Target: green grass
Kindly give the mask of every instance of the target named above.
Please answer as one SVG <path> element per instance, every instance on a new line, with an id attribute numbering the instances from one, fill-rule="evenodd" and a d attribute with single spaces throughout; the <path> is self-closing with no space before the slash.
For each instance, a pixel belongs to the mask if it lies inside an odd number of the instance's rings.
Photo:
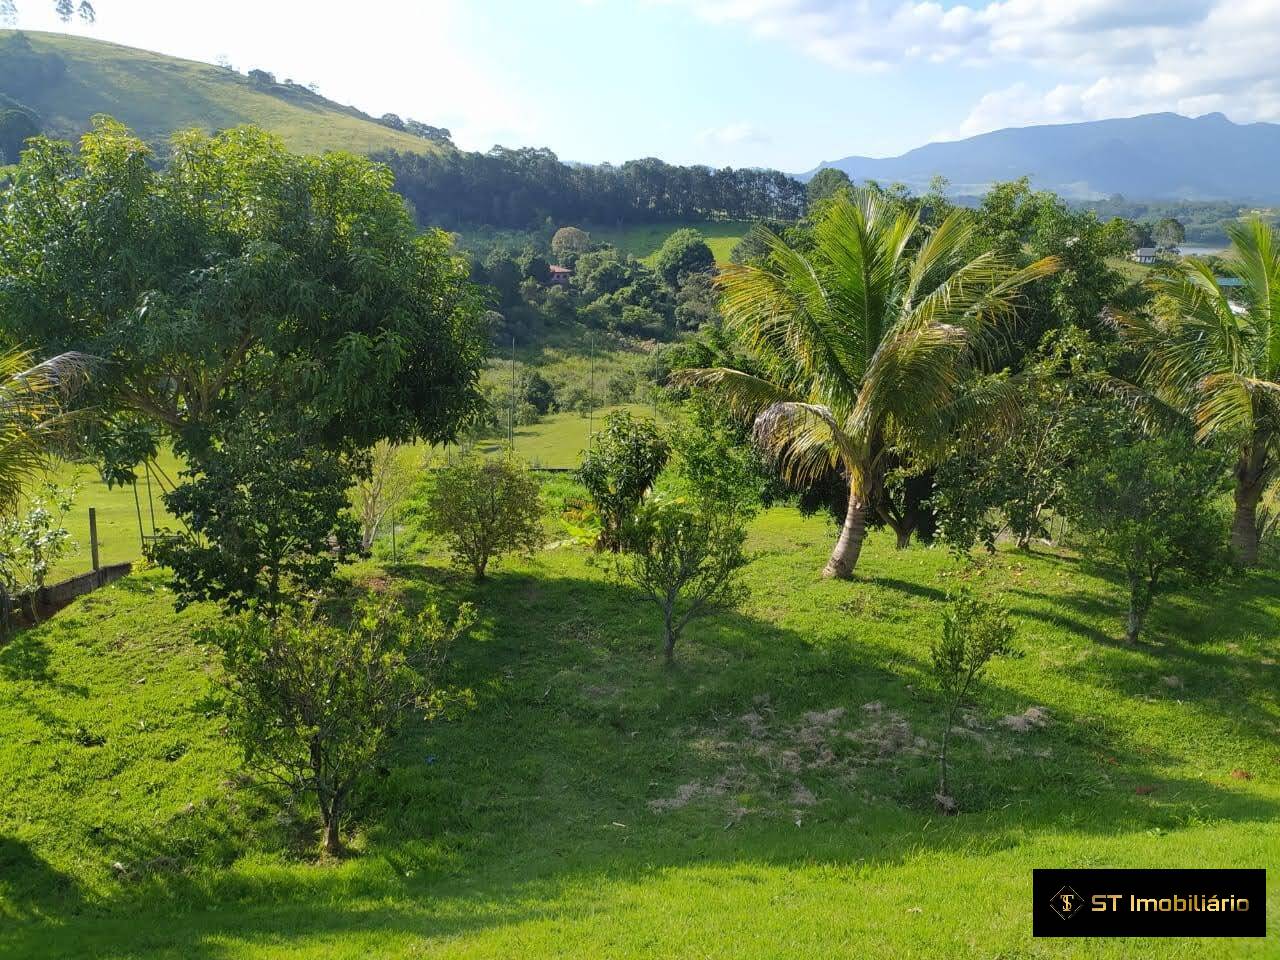
<path id="1" fill-rule="evenodd" d="M 135 561 L 142 557 L 138 515 L 140 505 L 144 530 L 150 535 L 152 528 L 152 512 L 154 508 L 156 528 L 175 527 L 176 523 L 165 509 L 161 497 L 162 488 L 177 480 L 178 460 L 167 450 L 158 457 L 157 465 L 162 473 L 154 472 L 149 498 L 145 474 L 141 473 L 137 488 L 138 498 L 136 503 L 133 486 L 109 489 L 96 469 L 88 465 L 61 462 L 46 479 L 60 488 L 76 490 L 72 511 L 65 519 L 75 548 L 52 571 L 48 581 L 52 583 L 91 570 L 91 560 L 88 509 L 96 508 L 100 562 L 104 565 Z"/>
<path id="2" fill-rule="evenodd" d="M 652 265 L 662 244 L 671 233 L 684 227 L 691 227 L 703 234 L 718 264 L 728 264 L 733 249 L 752 227 L 752 223 L 739 221 L 685 223 L 673 222 L 629 226 L 620 228 L 586 227 L 593 240 L 607 243 Z"/>
<path id="3" fill-rule="evenodd" d="M 576 468 L 581 462 L 583 453 L 587 450 L 590 430 L 597 432 L 602 429 L 605 417 L 613 412 L 627 410 L 639 417 L 653 418 L 654 407 L 638 404 L 602 407 L 595 412 L 593 419 L 576 412 L 550 414 L 535 425 L 516 427 L 514 433 L 514 448 L 518 457 L 535 466 L 553 468 Z M 507 449 L 507 437 L 505 433 L 475 443 L 474 450 L 486 456 L 504 453 Z"/>
<path id="4" fill-rule="evenodd" d="M 33 108 L 41 115 L 44 131 L 69 139 L 86 130 L 93 115 L 104 112 L 121 120 L 150 142 L 163 144 L 175 130 L 197 128 L 213 131 L 241 124 L 256 124 L 281 136 L 289 147 L 302 153 L 341 149 L 363 154 L 387 148 L 420 153 L 438 152 L 439 147 L 419 138 L 381 126 L 350 108 L 282 84 L 266 89 L 257 87 L 242 75 L 210 65 L 82 37 L 27 31 L 23 32 L 38 55 L 60 57 L 66 66 L 61 78 L 51 83 L 25 84 L 17 77 L 0 91 Z M 15 32 L 0 30 L 0 45 L 12 40 Z"/>
<path id="5" fill-rule="evenodd" d="M 339 864 L 315 860 L 311 809 L 282 806 L 240 777 L 236 754 L 222 733 L 211 652 L 193 643 L 192 631 L 215 614 L 206 607 L 176 613 L 161 573 L 139 574 L 84 599 L 0 650 L 0 956 L 109 958 L 628 957 L 1274 957 L 1280 897 L 1272 883 L 1268 940 L 1031 940 L 1029 910 L 1031 869 L 1040 866 L 1273 866 L 1280 862 L 1280 667 L 1276 667 L 1280 576 L 1273 570 L 1161 602 L 1145 644 L 1117 643 L 1122 607 L 1118 585 L 1070 556 L 1005 554 L 973 571 L 936 549 L 893 550 L 891 535 L 872 533 L 855 583 L 823 582 L 817 574 L 834 535 L 829 523 L 778 507 L 752 525 L 748 604 L 689 627 L 672 672 L 661 669 L 656 614 L 576 546 L 503 565 L 477 587 L 430 551 L 392 568 L 369 563 L 355 577 L 416 602 L 431 597 L 477 602 L 482 621 L 455 654 L 452 684 L 466 691 L 442 722 L 408 729 L 352 830 L 355 855 Z M 962 581 L 1008 599 L 1019 626 L 1016 655 L 996 661 L 952 770 L 961 814 L 940 818 L 930 805 L 940 713 L 925 678 L 928 640 L 938 631 L 940 598 Z M 1048 725 L 1021 734 L 999 722 L 1036 705 L 1049 711 Z"/>

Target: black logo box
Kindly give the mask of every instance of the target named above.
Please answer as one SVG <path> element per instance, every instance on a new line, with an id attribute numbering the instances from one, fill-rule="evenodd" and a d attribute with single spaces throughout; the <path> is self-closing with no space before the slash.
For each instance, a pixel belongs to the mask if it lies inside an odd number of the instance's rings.
<path id="1" fill-rule="evenodd" d="M 1037 937 L 1087 936 L 1266 937 L 1266 869 L 1037 869 L 1033 871 L 1033 935 Z"/>

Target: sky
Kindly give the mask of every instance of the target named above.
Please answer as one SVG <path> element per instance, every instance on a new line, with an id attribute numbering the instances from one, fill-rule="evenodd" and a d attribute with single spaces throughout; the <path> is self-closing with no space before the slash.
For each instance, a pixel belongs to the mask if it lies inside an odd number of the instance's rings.
<path id="1" fill-rule="evenodd" d="M 207 62 L 224 59 L 242 71 L 257 67 L 302 83 L 316 83 L 323 95 L 377 115 L 389 112 L 450 128 L 459 147 L 484 150 L 494 145 L 551 147 L 563 160 L 595 163 L 653 156 L 675 163 L 774 167 L 796 173 L 847 155 L 892 156 L 936 139 L 954 139 L 1008 126 L 1096 119 L 1168 110 L 1194 116 L 1218 110 L 1237 122 L 1280 121 L 1280 0 L 925 0 L 360 0 L 95 0 L 95 24 L 58 23 L 51 0 L 16 0 L 19 28 L 67 31 Z"/>

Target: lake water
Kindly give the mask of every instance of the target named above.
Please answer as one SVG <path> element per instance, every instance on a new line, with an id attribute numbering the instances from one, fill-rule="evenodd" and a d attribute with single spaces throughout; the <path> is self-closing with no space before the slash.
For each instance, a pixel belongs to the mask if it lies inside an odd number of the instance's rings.
<path id="1" fill-rule="evenodd" d="M 1211 255 L 1222 255 L 1225 251 L 1225 245 L 1181 244 L 1180 249 L 1182 255 L 1200 257 Z"/>

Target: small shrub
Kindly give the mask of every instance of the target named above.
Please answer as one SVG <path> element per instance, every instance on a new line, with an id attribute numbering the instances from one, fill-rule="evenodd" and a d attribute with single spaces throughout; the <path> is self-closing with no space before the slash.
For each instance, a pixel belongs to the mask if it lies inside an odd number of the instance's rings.
<path id="1" fill-rule="evenodd" d="M 370 601 L 357 609 L 352 626 L 342 629 L 313 613 L 288 613 L 274 621 L 254 612 L 212 628 L 206 638 L 222 649 L 231 733 L 250 767 L 294 792 L 312 794 L 319 807 L 327 853 L 342 852 L 341 822 L 357 797 L 361 780 L 384 759 L 391 738 L 412 709 L 431 717 L 440 706 L 440 680 L 448 648 L 475 620 L 472 609 L 464 604 L 450 623 L 434 606 L 412 617 L 395 605 Z"/>
<path id="2" fill-rule="evenodd" d="M 668 460 L 670 449 L 653 422 L 633 418 L 629 413 L 621 412 L 607 416 L 604 429 L 594 438 L 594 444 L 578 471 L 578 477 L 595 505 L 602 527 L 596 549 L 616 551 L 621 550 L 623 526 L 635 512 Z"/>
<path id="3" fill-rule="evenodd" d="M 637 588 L 662 611 L 664 630 L 664 658 L 668 666 L 673 662 L 676 644 L 687 622 L 714 607 L 732 607 L 741 601 L 744 590 L 736 575 L 746 561 L 742 548 L 746 534 L 736 513 L 682 500 L 654 501 L 641 506 L 625 529 L 627 552 L 617 559 L 618 574 Z"/>
<path id="4" fill-rule="evenodd" d="M 544 544 L 543 511 L 539 482 L 524 464 L 506 459 L 459 458 L 450 461 L 437 471 L 427 501 L 428 524 L 430 529 L 445 539 L 457 563 L 469 566 L 477 582 L 485 577 L 489 564 L 499 556 L 515 552 L 531 554 Z"/>
<path id="5" fill-rule="evenodd" d="M 1189 437 L 1170 435 L 1114 444 L 1079 462 L 1069 478 L 1066 498 L 1074 528 L 1082 540 L 1085 551 L 1108 561 L 1124 570 L 1129 602 L 1124 640 L 1133 644 L 1138 638 L 1157 595 L 1176 577 L 1194 577 L 1199 584 L 1215 580 L 1229 568 L 1228 521 L 1217 501 L 1224 488 L 1226 473 L 1222 456 L 1196 446 Z"/>
<path id="6" fill-rule="evenodd" d="M 0 515 L 0 633 L 8 628 L 15 604 L 24 600 L 29 604 L 29 612 L 33 620 L 38 616 L 36 600 L 39 591 L 46 583 L 50 569 L 76 547 L 64 526 L 76 492 L 49 485 L 43 495 L 32 500 L 25 513 Z"/>
<path id="7" fill-rule="evenodd" d="M 1007 609 L 997 604 L 965 594 L 952 599 L 943 616 L 942 636 L 931 644 L 930 657 L 933 679 L 942 697 L 945 716 L 942 744 L 939 759 L 939 786 L 935 799 L 943 812 L 954 812 L 955 802 L 950 795 L 948 777 L 948 746 L 957 713 L 992 658 L 1007 651 L 1013 636 L 1013 629 Z"/>

